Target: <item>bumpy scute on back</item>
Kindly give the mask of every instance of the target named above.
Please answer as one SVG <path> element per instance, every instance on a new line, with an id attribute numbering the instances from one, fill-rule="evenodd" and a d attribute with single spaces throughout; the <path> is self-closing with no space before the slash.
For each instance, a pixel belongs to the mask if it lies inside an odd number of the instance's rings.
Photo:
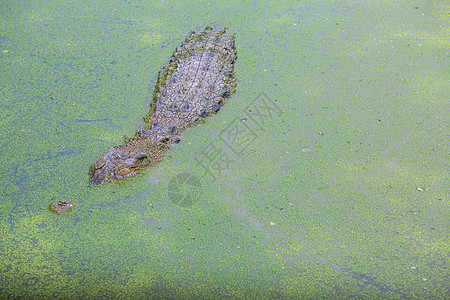
<path id="1" fill-rule="evenodd" d="M 225 29 L 217 31 L 208 26 L 203 32 L 199 33 L 192 32 L 174 52 L 169 62 L 159 73 L 149 113 L 144 117 L 145 129 L 137 132 L 135 136 L 127 140 L 125 144 L 109 148 L 105 154 L 90 167 L 90 184 L 102 184 L 136 175 L 138 171 L 163 159 L 164 155 L 173 143 L 179 142 L 181 134 L 190 127 L 202 120 L 212 113 L 216 113 L 235 90 L 236 82 L 234 75 L 234 65 L 237 55 L 234 36 L 227 34 Z"/>

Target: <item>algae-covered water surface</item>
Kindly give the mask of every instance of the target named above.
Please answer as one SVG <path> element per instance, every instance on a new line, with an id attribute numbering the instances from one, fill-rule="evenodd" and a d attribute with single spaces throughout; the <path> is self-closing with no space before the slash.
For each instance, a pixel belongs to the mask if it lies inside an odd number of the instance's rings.
<path id="1" fill-rule="evenodd" d="M 29 1 L 0 2 L 0 123 L 0 299 L 10 299 L 324 299 L 444 299 L 450 294 L 449 261 L 450 188 L 449 159 L 449 5 L 444 1 L 292 1 L 262 2 L 240 1 L 220 2 L 206 1 L 175 2 L 155 1 Z M 97 187 L 88 186 L 88 167 L 108 149 L 142 127 L 142 118 L 148 111 L 158 72 L 191 30 L 203 30 L 206 26 L 225 27 L 236 36 L 238 58 L 236 65 L 237 90 L 218 114 L 186 132 L 162 162 L 130 179 Z M 74 203 L 73 209 L 67 214 L 50 213 L 48 206 L 57 199 Z"/>

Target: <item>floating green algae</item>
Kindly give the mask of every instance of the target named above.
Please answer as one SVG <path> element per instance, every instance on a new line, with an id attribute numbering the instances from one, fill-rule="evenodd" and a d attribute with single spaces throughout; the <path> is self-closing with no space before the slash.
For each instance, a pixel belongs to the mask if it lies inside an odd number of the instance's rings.
<path id="1" fill-rule="evenodd" d="M 257 8 L 252 2 L 208 3 L 203 1 L 186 4 L 143 1 L 71 3 L 33 1 L 26 4 L 1 3 L 0 73 L 2 103 L 0 141 L 0 298 L 126 298 L 267 299 L 280 298 L 395 299 L 444 298 L 448 291 L 448 141 L 447 94 L 448 72 L 444 69 L 447 49 L 444 2 L 420 3 L 399 2 L 365 3 L 350 1 L 319 3 L 266 3 Z M 236 34 L 239 57 L 236 67 L 237 92 L 215 117 L 186 133 L 164 162 L 130 180 L 98 188 L 88 187 L 88 167 L 104 150 L 134 134 L 148 108 L 158 72 L 188 32 L 208 25 L 223 27 Z M 191 173 L 200 183 L 191 206 L 183 207 L 172 201 L 168 189 L 173 179 L 183 173 Z M 65 215 L 53 215 L 46 209 L 53 200 L 67 200 L 74 203 L 74 211 Z M 240 135 L 237 145 L 228 134 L 236 124 L 244 124 L 252 129 L 249 136 Z M 272 111 L 254 105 L 263 91 Z M 211 143 L 225 155 L 211 162 Z M 179 194 L 189 193 L 191 186 L 180 181 Z"/>

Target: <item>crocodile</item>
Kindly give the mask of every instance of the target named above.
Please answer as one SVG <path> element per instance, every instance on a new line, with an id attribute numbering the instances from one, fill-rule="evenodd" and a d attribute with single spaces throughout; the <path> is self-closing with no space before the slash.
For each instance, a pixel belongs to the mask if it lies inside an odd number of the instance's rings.
<path id="1" fill-rule="evenodd" d="M 168 63 L 159 72 L 148 114 L 144 116 L 144 129 L 136 131 L 135 135 L 130 138 L 125 138 L 124 144 L 109 148 L 103 156 L 91 165 L 89 172 L 91 184 L 97 185 L 134 176 L 141 170 L 162 160 L 166 152 L 175 144 L 179 142 L 181 134 L 194 125 L 202 122 L 210 115 L 218 112 L 220 108 L 235 91 L 236 81 L 234 74 L 234 64 L 237 58 L 237 53 L 234 35 L 227 34 L 226 29 L 216 30 L 207 26 L 203 32 L 192 31 L 173 53 Z"/>

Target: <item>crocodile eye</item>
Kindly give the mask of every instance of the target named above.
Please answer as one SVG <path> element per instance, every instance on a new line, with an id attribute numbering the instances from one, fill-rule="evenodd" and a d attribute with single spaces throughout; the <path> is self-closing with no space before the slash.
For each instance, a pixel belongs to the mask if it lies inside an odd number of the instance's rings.
<path id="1" fill-rule="evenodd" d="M 98 160 L 94 163 L 94 168 L 95 170 L 99 169 L 105 165 L 106 161 L 106 160 L 102 158 Z"/>
<path id="2" fill-rule="evenodd" d="M 130 173 L 132 171 L 129 168 L 125 167 L 117 171 L 117 175 L 122 176 L 124 176 Z"/>

